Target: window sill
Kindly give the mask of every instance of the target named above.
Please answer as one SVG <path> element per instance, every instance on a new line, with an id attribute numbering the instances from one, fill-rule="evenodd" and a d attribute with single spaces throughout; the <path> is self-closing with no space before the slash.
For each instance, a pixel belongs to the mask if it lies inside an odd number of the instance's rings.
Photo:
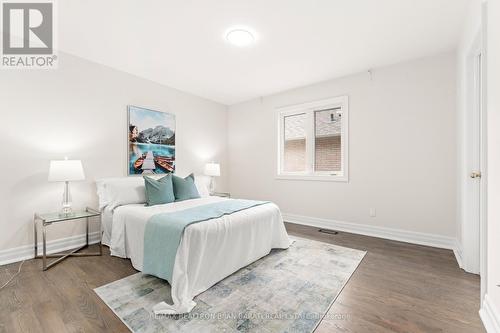
<path id="1" fill-rule="evenodd" d="M 275 179 L 280 180 L 296 180 L 317 181 L 322 181 L 343 182 L 348 182 L 348 178 L 346 175 L 342 176 L 319 175 L 277 175 L 276 174 Z"/>

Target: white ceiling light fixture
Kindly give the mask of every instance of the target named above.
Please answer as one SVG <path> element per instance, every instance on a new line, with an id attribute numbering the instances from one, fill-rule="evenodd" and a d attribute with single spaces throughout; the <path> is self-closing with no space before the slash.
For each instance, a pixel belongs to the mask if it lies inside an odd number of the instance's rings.
<path id="1" fill-rule="evenodd" d="M 254 34 L 247 29 L 245 28 L 233 28 L 229 30 L 228 30 L 225 37 L 228 42 L 236 46 L 241 47 L 245 47 L 250 45 L 254 43 L 256 39 L 255 38 Z"/>

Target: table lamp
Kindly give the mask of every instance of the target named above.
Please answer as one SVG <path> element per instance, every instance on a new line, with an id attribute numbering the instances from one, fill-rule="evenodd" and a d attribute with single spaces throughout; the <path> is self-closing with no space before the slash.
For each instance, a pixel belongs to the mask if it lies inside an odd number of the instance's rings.
<path id="1" fill-rule="evenodd" d="M 63 196 L 62 207 L 62 214 L 72 214 L 72 203 L 69 185 L 69 181 L 80 181 L 85 179 L 82 163 L 80 160 L 70 160 L 66 159 L 64 160 L 51 160 L 50 165 L 48 179 L 49 182 L 64 182 L 65 184 Z"/>
<path id="2" fill-rule="evenodd" d="M 217 163 L 207 163 L 205 166 L 204 174 L 211 177 L 210 188 L 210 194 L 214 194 L 215 190 L 215 177 L 221 176 L 220 175 L 220 165 Z"/>

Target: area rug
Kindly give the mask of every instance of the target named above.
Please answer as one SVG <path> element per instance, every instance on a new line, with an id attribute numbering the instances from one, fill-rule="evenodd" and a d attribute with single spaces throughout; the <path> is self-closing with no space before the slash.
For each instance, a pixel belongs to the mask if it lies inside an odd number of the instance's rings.
<path id="1" fill-rule="evenodd" d="M 229 276 L 195 298 L 197 305 L 191 313 L 183 315 L 167 315 L 155 316 L 151 308 L 159 302 L 164 301 L 171 304 L 169 283 L 155 277 L 138 273 L 95 289 L 96 293 L 133 332 L 309 332 L 313 332 L 358 266 L 367 252 L 299 238 L 293 238 L 294 242 L 288 250 L 273 250 L 270 254 Z"/>

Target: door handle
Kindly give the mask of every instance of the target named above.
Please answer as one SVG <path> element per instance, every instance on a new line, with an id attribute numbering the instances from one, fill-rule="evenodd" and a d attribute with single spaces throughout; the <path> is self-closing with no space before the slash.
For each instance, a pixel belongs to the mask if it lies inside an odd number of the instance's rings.
<path id="1" fill-rule="evenodd" d="M 481 172 L 477 171 L 473 171 L 472 173 L 471 171 L 470 177 L 474 179 L 477 178 L 481 178 L 482 174 L 481 176 Z"/>

